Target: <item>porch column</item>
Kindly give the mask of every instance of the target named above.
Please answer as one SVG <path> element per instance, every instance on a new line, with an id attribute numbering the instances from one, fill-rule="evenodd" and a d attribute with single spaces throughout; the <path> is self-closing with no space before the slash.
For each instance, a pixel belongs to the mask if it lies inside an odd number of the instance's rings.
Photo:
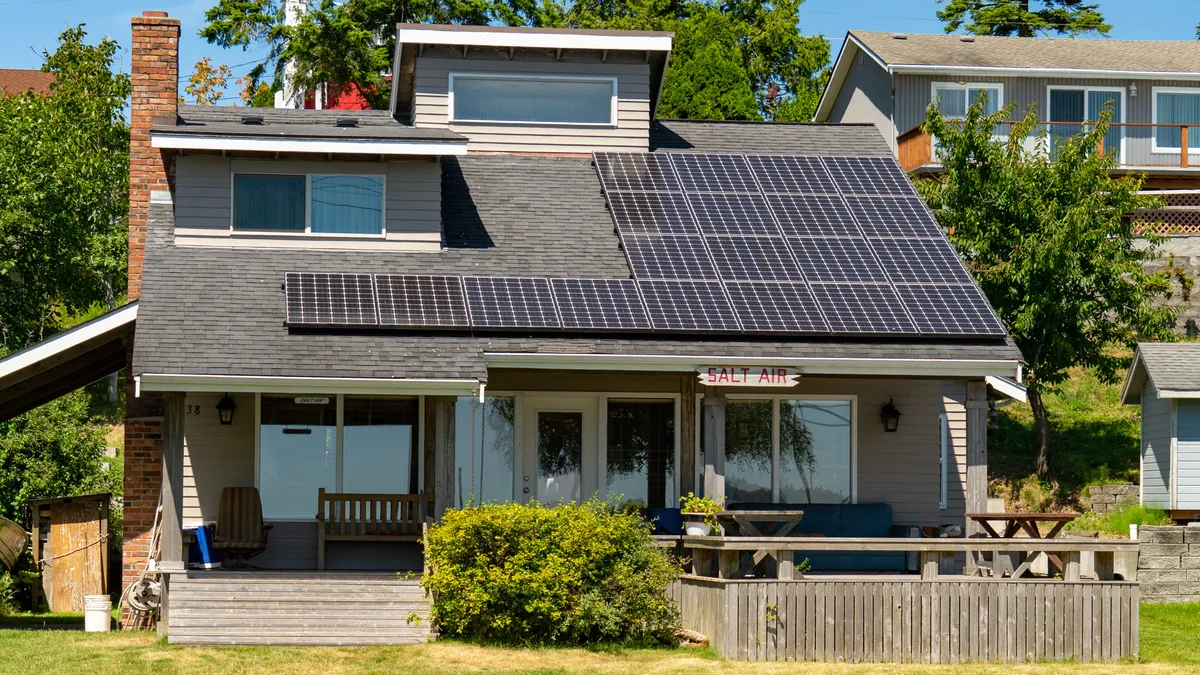
<path id="1" fill-rule="evenodd" d="M 184 442 L 184 408 L 185 394 L 173 391 L 164 397 L 162 492 L 162 519 L 160 527 L 160 541 L 159 568 L 168 571 L 181 571 L 185 569 L 182 546 L 182 485 Z"/>
<path id="2" fill-rule="evenodd" d="M 725 417 L 727 400 L 722 392 L 709 388 L 703 400 L 704 430 L 703 444 L 705 463 L 704 495 L 723 504 L 725 495 Z"/>
<path id="3" fill-rule="evenodd" d="M 982 381 L 968 381 L 966 392 L 966 451 L 967 473 L 965 488 L 965 502 L 966 512 L 986 512 L 987 496 L 987 418 L 988 413 L 987 384 Z M 968 537 L 983 533 L 982 526 L 967 518 L 965 533 Z"/>
<path id="4" fill-rule="evenodd" d="M 681 496 L 696 491 L 696 476 L 697 472 L 696 461 L 696 413 L 695 398 L 697 379 L 695 375 L 684 375 L 681 380 L 680 393 L 680 429 L 678 430 L 680 446 L 680 464 L 679 471 Z M 669 506 L 679 507 L 678 503 Z"/>
<path id="5" fill-rule="evenodd" d="M 454 504 L 455 437 L 455 408 L 457 400 L 455 397 L 428 397 L 426 402 L 428 415 L 428 407 L 433 406 L 433 428 L 435 463 L 434 504 L 434 518 L 439 521 L 444 512 Z"/>

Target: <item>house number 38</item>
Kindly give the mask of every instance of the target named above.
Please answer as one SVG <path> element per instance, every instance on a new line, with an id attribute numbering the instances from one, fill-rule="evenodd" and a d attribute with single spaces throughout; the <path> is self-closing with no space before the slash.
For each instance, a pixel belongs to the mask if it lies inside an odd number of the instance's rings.
<path id="1" fill-rule="evenodd" d="M 186 415 L 199 415 L 200 413 L 201 406 L 197 405 L 186 405 Z"/>

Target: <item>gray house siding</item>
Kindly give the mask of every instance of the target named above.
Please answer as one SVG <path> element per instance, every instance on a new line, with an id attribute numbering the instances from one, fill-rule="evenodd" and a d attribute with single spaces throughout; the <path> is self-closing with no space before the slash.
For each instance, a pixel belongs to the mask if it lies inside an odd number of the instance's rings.
<path id="1" fill-rule="evenodd" d="M 1176 498 L 1175 509 L 1200 509 L 1200 400 L 1181 400 L 1176 401 L 1177 409 L 1176 430 L 1177 438 L 1175 478 L 1176 482 Z"/>
<path id="2" fill-rule="evenodd" d="M 1125 122 L 1153 123 L 1154 87 L 1189 88 L 1200 92 L 1200 86 L 1193 82 L 1165 81 L 1137 81 L 1138 96 L 1130 97 L 1128 87 L 1131 80 L 1086 80 L 1067 78 L 1025 78 L 952 75 L 912 75 L 900 74 L 895 76 L 895 122 L 897 134 L 902 134 L 921 123 L 932 99 L 932 82 L 975 82 L 999 84 L 1003 86 L 1003 106 L 1015 102 L 1014 117 L 1021 117 L 1031 104 L 1035 104 L 1039 119 L 1048 120 L 1048 86 L 1103 87 L 1121 89 L 1125 108 Z M 1179 165 L 1179 152 L 1152 152 L 1152 135 L 1155 129 L 1148 127 L 1125 127 L 1122 132 L 1125 138 L 1123 164 L 1144 166 L 1165 165 Z"/>
<path id="3" fill-rule="evenodd" d="M 1170 467 L 1172 428 L 1172 399 L 1158 399 L 1154 386 L 1148 381 L 1144 388 L 1142 397 L 1141 448 L 1141 504 L 1167 509 L 1170 505 Z"/>
<path id="4" fill-rule="evenodd" d="M 853 63 L 835 100 L 829 118 L 831 122 L 873 123 L 895 152 L 896 146 L 896 137 L 900 130 L 892 126 L 892 98 L 891 77 L 874 59 L 867 57 L 861 50 L 857 50 Z"/>
<path id="5" fill-rule="evenodd" d="M 624 53 L 610 53 L 602 63 L 600 54 L 565 52 L 561 63 L 556 61 L 553 53 L 535 55 L 519 54 L 510 61 L 505 53 L 477 52 L 464 59 L 461 51 L 442 48 L 428 48 L 415 65 L 414 126 L 446 128 L 468 137 L 470 151 L 569 153 L 589 153 L 593 151 L 647 151 L 649 146 L 650 110 L 650 67 L 642 57 Z M 489 73 L 537 76 L 600 76 L 617 78 L 617 122 L 615 126 L 558 125 L 550 124 L 504 124 L 473 122 L 451 122 L 449 106 L 450 73 Z"/>
<path id="6" fill-rule="evenodd" d="M 355 248 L 382 248 L 410 243 L 440 246 L 441 220 L 441 170 L 438 161 L 427 159 L 382 162 L 349 162 L 231 159 L 212 156 L 185 156 L 177 158 L 175 201 L 176 243 L 183 244 L 235 245 L 244 238 L 231 236 L 232 182 L 231 174 L 235 172 L 280 173 L 337 173 L 381 175 L 385 177 L 385 236 L 380 239 L 353 239 L 348 242 Z M 273 245 L 297 244 L 307 248 L 342 247 L 337 238 L 291 238 L 273 238 Z M 252 239 L 257 243 L 266 238 L 256 236 Z"/>

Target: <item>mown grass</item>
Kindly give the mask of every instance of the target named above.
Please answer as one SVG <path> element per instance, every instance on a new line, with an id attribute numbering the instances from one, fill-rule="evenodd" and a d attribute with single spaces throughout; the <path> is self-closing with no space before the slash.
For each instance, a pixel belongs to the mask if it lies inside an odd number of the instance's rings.
<path id="1" fill-rule="evenodd" d="M 511 649 L 446 642 L 410 647 L 330 648 L 183 648 L 167 645 L 148 632 L 90 634 L 79 632 L 23 630 L 0 630 L 0 674 L 110 675 L 239 673 L 271 675 L 339 675 L 353 673 L 407 673 L 415 675 L 447 675 L 453 673 L 480 673 L 535 675 L 631 674 L 642 675 L 770 675 L 822 673 L 961 673 L 975 675 L 1103 673 L 1109 675 L 1195 672 L 1200 666 L 1200 650 L 1196 646 L 1196 627 L 1200 625 L 1200 604 L 1168 606 L 1142 605 L 1141 663 L 1093 665 L 1068 663 L 1059 664 L 940 666 L 918 665 L 861 665 L 814 663 L 748 663 L 721 660 L 709 649 Z"/>

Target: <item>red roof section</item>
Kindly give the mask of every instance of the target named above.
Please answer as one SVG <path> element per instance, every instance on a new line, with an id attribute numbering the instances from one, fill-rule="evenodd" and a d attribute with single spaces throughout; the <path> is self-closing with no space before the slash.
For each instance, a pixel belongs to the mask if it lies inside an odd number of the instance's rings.
<path id="1" fill-rule="evenodd" d="M 55 78 L 54 74 L 35 70 L 0 69 L 0 93 L 7 94 L 19 94 L 31 89 L 40 94 L 49 94 L 50 86 Z"/>

